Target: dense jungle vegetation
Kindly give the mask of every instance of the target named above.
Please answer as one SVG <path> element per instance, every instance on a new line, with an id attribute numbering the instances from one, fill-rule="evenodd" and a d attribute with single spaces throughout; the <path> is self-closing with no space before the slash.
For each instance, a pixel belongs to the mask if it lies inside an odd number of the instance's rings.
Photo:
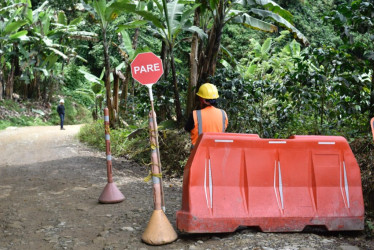
<path id="1" fill-rule="evenodd" d="M 293 0 L 272 1 L 268 0 L 203 1 L 199 0 L 146 0 L 142 1 L 70 0 L 41 1 L 37 0 L 3 0 L 0 4 L 0 106 L 11 108 L 9 100 L 14 99 L 21 103 L 35 102 L 52 109 L 50 115 L 36 123 L 58 124 L 58 120 L 54 114 L 58 100 L 64 97 L 68 110 L 68 123 L 89 122 L 80 135 L 81 139 L 97 147 L 104 147 L 102 108 L 109 107 L 114 155 L 125 155 L 147 165 L 149 154 L 147 118 L 150 107 L 147 88 L 132 79 L 129 65 L 138 53 L 151 51 L 163 59 L 164 75 L 153 88 L 157 115 L 160 126 L 161 158 L 165 172 L 169 175 L 180 175 L 189 153 L 189 138 L 182 128 L 187 117 L 196 106 L 195 91 L 203 82 L 211 82 L 218 87 L 220 95 L 219 106 L 227 111 L 229 119 L 228 132 L 259 134 L 263 138 L 286 138 L 293 134 L 318 135 L 343 135 L 352 143 L 361 167 L 366 198 L 371 200 L 374 194 L 373 173 L 373 145 L 369 122 L 374 115 L 374 2 L 370 0 Z M 3 116 L 1 122 L 3 128 L 12 124 L 27 125 L 32 123 L 22 121 L 28 119 Z M 41 109 L 34 108 L 33 113 L 43 117 Z"/>

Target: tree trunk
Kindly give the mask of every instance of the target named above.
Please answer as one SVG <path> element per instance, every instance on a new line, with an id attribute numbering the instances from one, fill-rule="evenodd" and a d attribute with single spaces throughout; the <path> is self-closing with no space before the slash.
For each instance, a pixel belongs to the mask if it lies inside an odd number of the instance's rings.
<path id="1" fill-rule="evenodd" d="M 372 70 L 371 87 L 371 92 L 369 108 L 369 121 L 373 116 L 374 118 L 374 62 L 372 62 Z"/>
<path id="2" fill-rule="evenodd" d="M 175 110 L 177 118 L 177 123 L 180 124 L 182 123 L 182 118 L 183 120 L 181 109 L 179 94 L 177 82 L 175 65 L 173 52 L 173 48 L 171 46 L 170 51 L 171 52 L 170 54 L 171 62 L 172 74 L 174 90 L 175 106 Z"/>
<path id="3" fill-rule="evenodd" d="M 119 110 L 119 111 L 121 114 L 121 116 L 125 116 L 127 112 L 127 104 L 128 90 L 129 82 L 132 80 L 131 75 L 131 69 L 130 65 L 127 65 L 126 71 L 124 76 L 123 77 L 120 77 L 122 82 L 121 90 L 121 94 L 120 99 L 122 103 L 123 100 L 123 106 L 120 105 Z"/>
<path id="4" fill-rule="evenodd" d="M 45 103 L 51 102 L 53 95 L 54 92 L 55 94 L 55 90 L 54 86 L 55 88 L 54 74 L 52 69 L 50 72 L 49 89 L 48 94 L 46 99 L 45 101 L 44 99 Z"/>
<path id="5" fill-rule="evenodd" d="M 6 67 L 2 67 L 0 70 L 0 100 L 4 99 L 3 98 L 3 89 L 4 83 L 3 85 L 4 80 L 3 82 L 4 76 L 3 71 L 5 68 Z"/>
<path id="6" fill-rule="evenodd" d="M 196 98 L 195 97 L 196 89 L 198 78 L 198 55 L 199 41 L 198 34 L 194 32 L 192 39 L 191 45 L 190 62 L 190 75 L 188 89 L 187 94 L 186 113 L 185 117 L 188 118 L 194 107 Z M 198 27 L 199 27 L 200 13 L 200 8 L 196 8 L 195 10 L 194 19 L 194 25 Z"/>
<path id="7" fill-rule="evenodd" d="M 118 114 L 118 102 L 119 86 L 119 76 L 115 69 L 113 72 L 113 80 L 114 84 L 113 91 L 113 107 L 116 111 Z"/>
<path id="8" fill-rule="evenodd" d="M 125 59 L 126 63 L 126 68 L 125 75 L 120 71 L 117 72 L 122 84 L 121 85 L 121 90 L 120 103 L 118 109 L 118 116 L 122 117 L 126 115 L 128 111 L 127 109 L 128 107 L 128 95 L 129 83 L 133 81 L 132 77 L 131 76 L 131 67 L 129 61 Z M 139 29 L 138 27 L 135 31 L 132 41 L 132 48 L 135 50 L 137 46 L 138 39 L 139 33 Z"/>
<path id="9" fill-rule="evenodd" d="M 168 60 L 167 56 L 169 51 L 168 52 L 168 47 L 166 43 L 163 41 L 162 41 L 161 58 L 163 66 L 164 73 L 163 74 L 163 79 L 166 80 L 169 73 Z"/>
<path id="10" fill-rule="evenodd" d="M 6 99 L 12 99 L 13 92 L 14 86 L 14 79 L 16 68 L 17 61 L 17 57 L 16 55 L 12 55 L 11 60 L 11 68 L 6 85 L 5 93 L 6 97 Z M 16 53 L 16 44 L 13 44 L 13 52 Z"/>
<path id="11" fill-rule="evenodd" d="M 103 31 L 103 40 L 104 56 L 105 76 L 104 83 L 105 81 L 106 92 L 107 106 L 109 111 L 109 115 L 110 125 L 113 129 L 115 126 L 115 116 L 112 104 L 111 88 L 110 75 L 110 66 L 109 51 L 108 53 L 109 48 L 108 46 L 106 33 L 106 29 L 105 28 L 101 31 Z"/>
<path id="12" fill-rule="evenodd" d="M 201 62 L 199 60 L 199 78 L 198 83 L 206 82 L 207 78 L 214 75 L 216 67 L 216 63 L 220 47 L 222 31 L 224 24 L 225 15 L 224 10 L 224 5 L 223 1 L 220 1 L 214 20 L 213 26 L 209 33 L 208 43 L 205 49 L 205 53 L 203 55 Z"/>
<path id="13" fill-rule="evenodd" d="M 6 84 L 5 93 L 5 98 L 8 99 L 12 99 L 13 90 L 14 84 L 14 78 L 15 68 L 13 60 L 12 61 L 11 66 L 11 70 L 8 76 L 8 79 Z"/>

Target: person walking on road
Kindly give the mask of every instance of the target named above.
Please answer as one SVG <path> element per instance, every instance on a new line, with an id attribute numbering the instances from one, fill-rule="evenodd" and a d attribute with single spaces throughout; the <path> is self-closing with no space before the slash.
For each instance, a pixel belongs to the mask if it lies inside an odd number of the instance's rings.
<path id="1" fill-rule="evenodd" d="M 199 96 L 200 110 L 194 110 L 190 115 L 185 125 L 185 130 L 190 132 L 191 136 L 192 148 L 193 148 L 198 138 L 198 136 L 204 132 L 225 132 L 228 125 L 228 118 L 226 113 L 224 110 L 216 108 L 217 102 L 218 96 L 219 98 L 217 87 L 210 83 L 205 83 L 200 86 L 198 93 L 195 95 Z"/>
<path id="2" fill-rule="evenodd" d="M 61 130 L 65 130 L 63 126 L 64 124 L 65 109 L 64 104 L 64 99 L 62 99 L 61 98 L 60 103 L 57 108 L 57 111 L 59 115 L 60 119 L 60 124 Z"/>

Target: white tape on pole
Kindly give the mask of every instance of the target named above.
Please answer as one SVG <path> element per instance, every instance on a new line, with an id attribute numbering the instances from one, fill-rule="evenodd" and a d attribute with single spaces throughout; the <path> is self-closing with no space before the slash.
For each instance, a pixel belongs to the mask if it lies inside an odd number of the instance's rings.
<path id="1" fill-rule="evenodd" d="M 154 99 L 153 98 L 152 85 L 154 84 L 147 84 L 146 86 L 148 87 L 149 91 L 150 101 L 152 101 L 152 103 Z"/>

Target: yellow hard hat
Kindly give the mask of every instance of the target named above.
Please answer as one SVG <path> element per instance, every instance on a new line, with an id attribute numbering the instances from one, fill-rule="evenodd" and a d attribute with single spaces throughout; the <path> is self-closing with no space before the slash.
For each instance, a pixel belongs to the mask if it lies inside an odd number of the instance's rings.
<path id="1" fill-rule="evenodd" d="M 210 83 L 203 83 L 205 84 L 201 85 L 197 94 L 199 96 L 205 99 L 217 99 L 219 97 L 217 88 L 216 87 L 216 86 Z"/>

